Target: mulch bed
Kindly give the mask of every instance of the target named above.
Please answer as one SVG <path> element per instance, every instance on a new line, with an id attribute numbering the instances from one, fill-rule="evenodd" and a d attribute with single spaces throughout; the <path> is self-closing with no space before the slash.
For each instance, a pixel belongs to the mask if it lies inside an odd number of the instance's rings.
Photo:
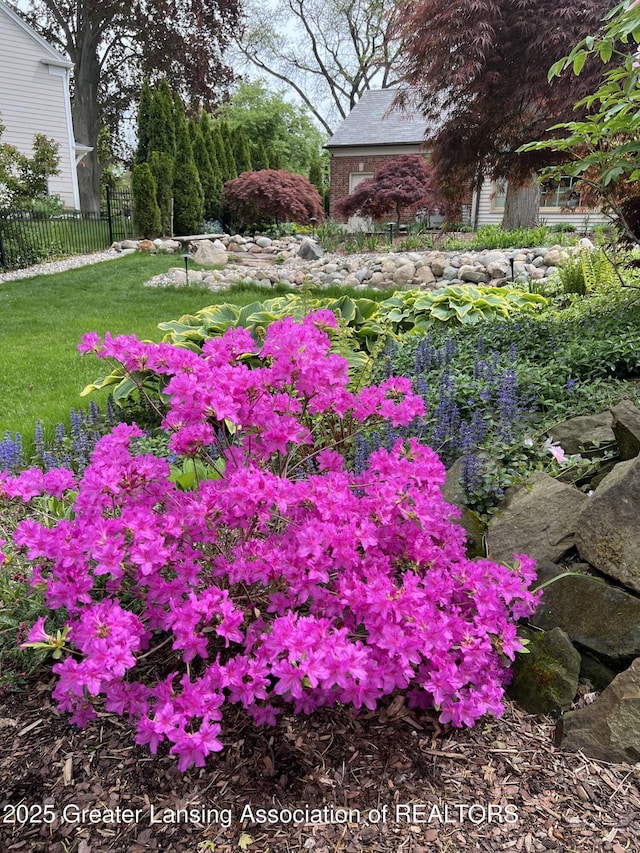
<path id="1" fill-rule="evenodd" d="M 592 853 L 640 851 L 640 765 L 610 765 L 557 749 L 553 743 L 554 720 L 527 715 L 510 702 L 502 719 L 488 718 L 469 731 L 440 726 L 432 714 L 407 710 L 400 695 L 374 712 L 355 713 L 342 709 L 322 710 L 309 717 L 282 716 L 277 727 L 257 729 L 238 710 L 227 717 L 225 729 L 226 750 L 209 760 L 206 767 L 178 774 L 176 759 L 165 752 L 155 757 L 136 745 L 127 722 L 106 714 L 82 731 L 73 728 L 49 701 L 49 685 L 41 681 L 0 701 L 0 851 L 35 851 L 43 853 L 198 853 L 248 850 L 252 853 L 362 853 L 496 853 L 502 851 Z"/>

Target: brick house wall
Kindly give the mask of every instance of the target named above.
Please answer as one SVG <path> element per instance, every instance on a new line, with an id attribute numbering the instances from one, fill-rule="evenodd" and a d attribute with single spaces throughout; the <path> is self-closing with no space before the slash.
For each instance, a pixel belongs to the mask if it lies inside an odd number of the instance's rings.
<path id="1" fill-rule="evenodd" d="M 329 216 L 337 219 L 335 204 L 350 193 L 351 177 L 361 174 L 370 176 L 384 163 L 393 160 L 404 154 L 410 154 L 421 153 L 418 146 L 386 146 L 384 152 L 367 149 L 363 149 L 359 151 L 331 151 L 330 168 Z M 407 210 L 402 221 L 411 221 L 414 216 Z"/>

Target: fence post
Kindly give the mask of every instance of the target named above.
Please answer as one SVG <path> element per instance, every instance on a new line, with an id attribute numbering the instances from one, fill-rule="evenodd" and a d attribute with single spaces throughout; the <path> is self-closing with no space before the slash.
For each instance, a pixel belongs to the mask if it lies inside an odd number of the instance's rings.
<path id="1" fill-rule="evenodd" d="M 4 270 L 7 271 L 7 262 L 4 245 L 2 233 L 2 229 L 0 226 L 0 261 Z"/>
<path id="2" fill-rule="evenodd" d="M 109 233 L 110 245 L 114 244 L 114 235 L 112 221 L 111 189 L 108 185 L 106 188 L 106 194 L 107 212 Z"/>

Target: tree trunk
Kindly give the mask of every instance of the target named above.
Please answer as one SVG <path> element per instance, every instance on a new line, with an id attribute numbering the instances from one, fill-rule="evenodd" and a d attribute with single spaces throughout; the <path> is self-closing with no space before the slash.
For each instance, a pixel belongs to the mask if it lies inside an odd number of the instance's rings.
<path id="1" fill-rule="evenodd" d="M 101 168 L 98 162 L 98 135 L 100 127 L 100 114 L 98 100 L 100 69 L 96 46 L 91 38 L 87 38 L 78 47 L 74 65 L 74 85 L 72 107 L 72 117 L 75 141 L 84 145 L 91 146 L 93 150 L 85 156 L 78 166 L 78 184 L 82 212 L 100 212 L 100 182 Z"/>
<path id="2" fill-rule="evenodd" d="M 502 224 L 502 228 L 507 231 L 514 230 L 518 228 L 529 228 L 538 226 L 539 222 L 540 196 L 540 186 L 536 181 L 532 180 L 528 183 L 514 188 L 508 183 Z"/>

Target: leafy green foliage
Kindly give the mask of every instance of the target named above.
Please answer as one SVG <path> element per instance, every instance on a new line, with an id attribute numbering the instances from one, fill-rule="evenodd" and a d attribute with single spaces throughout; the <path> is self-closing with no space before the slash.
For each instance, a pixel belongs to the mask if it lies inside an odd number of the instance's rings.
<path id="1" fill-rule="evenodd" d="M 241 307 L 228 303 L 210 306 L 192 315 L 185 315 L 177 320 L 159 323 L 159 329 L 165 333 L 163 340 L 190 349 L 199 350 L 207 339 L 220 336 L 229 328 L 241 326 L 248 329 L 258 341 L 263 339 L 266 328 L 274 322 L 288 316 L 300 319 L 310 310 L 329 309 L 338 317 L 339 329 L 330 333 L 333 350 L 347 359 L 352 370 L 356 372 L 368 367 L 371 355 L 380 351 L 388 337 L 398 337 L 410 332 L 416 333 L 432 326 L 456 322 L 466 325 L 474 325 L 486 319 L 510 316 L 513 312 L 544 306 L 548 301 L 542 296 L 508 288 L 481 288 L 471 285 L 452 285 L 432 292 L 420 291 L 397 292 L 381 304 L 369 299 L 348 297 L 309 299 L 306 294 L 290 294 Z M 162 400 L 163 385 L 158 377 L 125 372 L 119 365 L 109 374 L 86 386 L 81 394 L 85 395 L 110 387 L 116 405 L 123 405 L 133 397 L 137 399 L 142 388 L 153 399 Z"/>
<path id="2" fill-rule="evenodd" d="M 554 179 L 566 175 L 578 177 L 599 203 L 614 215 L 629 239 L 635 243 L 639 235 L 630 227 L 620 203 L 626 196 L 638 194 L 634 187 L 640 179 L 640 143 L 637 136 L 637 124 L 640 111 L 640 66 L 638 49 L 632 50 L 640 41 L 640 7 L 635 3 L 622 2 L 616 5 L 606 16 L 598 36 L 589 36 L 578 42 L 568 55 L 554 62 L 548 73 L 549 80 L 571 73 L 576 76 L 580 75 L 587 58 L 596 58 L 607 67 L 601 84 L 575 103 L 575 109 L 584 114 L 579 119 L 556 124 L 549 128 L 555 138 L 547 138 L 521 146 L 520 152 L 552 152 L 561 165 L 547 167 L 541 174 L 541 179 Z"/>
<path id="3" fill-rule="evenodd" d="M 422 335 L 405 336 L 379 368 L 382 373 L 411 375 L 428 408 L 421 430 L 449 463 L 462 456 L 463 485 L 468 506 L 485 519 L 493 512 L 507 487 L 523 480 L 534 470 L 544 470 L 565 480 L 588 482 L 593 473 L 612 453 L 604 446 L 589 459 L 554 459 L 544 439 L 545 431 L 553 424 L 575 416 L 606 410 L 624 398 L 640 403 L 640 298 L 619 291 L 590 295 L 561 310 L 548 310 L 541 314 L 523 313 L 500 322 L 471 326 L 433 327 Z"/>
<path id="4" fill-rule="evenodd" d="M 429 327 L 428 333 L 436 343 L 443 344 L 448 337 L 455 342 L 459 359 L 470 369 L 477 352 L 478 339 L 482 339 L 484 349 L 506 352 L 514 345 L 518 354 L 518 367 L 530 388 L 538 406 L 552 418 L 559 419 L 572 414 L 592 412 L 601 402 L 604 409 L 606 395 L 620 393 L 616 382 L 640 378 L 640 298 L 637 294 L 619 290 L 592 294 L 588 299 L 578 299 L 572 304 L 559 310 L 550 308 L 541 313 L 523 312 L 501 322 L 470 326 Z M 397 364 L 402 373 L 408 371 L 421 337 L 405 338 Z"/>
<path id="5" fill-rule="evenodd" d="M 421 330 L 439 323 L 448 324 L 452 321 L 465 325 L 475 325 L 481 321 L 498 317 L 508 317 L 516 311 L 541 307 L 547 304 L 547 300 L 541 295 L 503 287 L 482 287 L 470 285 L 451 285 L 431 291 L 408 291 L 396 293 L 380 305 L 380 319 L 391 323 L 393 330 L 398 333 Z"/>
<path id="6" fill-rule="evenodd" d="M 161 213 L 156 198 L 156 183 L 148 163 L 141 163 L 134 166 L 132 177 L 133 217 L 136 235 L 147 238 L 157 237 L 161 230 Z"/>
<path id="7" fill-rule="evenodd" d="M 31 157 L 18 150 L 15 146 L 0 142 L 0 208 L 9 208 L 14 207 L 22 209 L 37 201 L 48 198 L 48 178 L 59 173 L 59 165 L 58 144 L 39 132 L 34 137 Z M 0 140 L 5 129 L 0 121 Z"/>

